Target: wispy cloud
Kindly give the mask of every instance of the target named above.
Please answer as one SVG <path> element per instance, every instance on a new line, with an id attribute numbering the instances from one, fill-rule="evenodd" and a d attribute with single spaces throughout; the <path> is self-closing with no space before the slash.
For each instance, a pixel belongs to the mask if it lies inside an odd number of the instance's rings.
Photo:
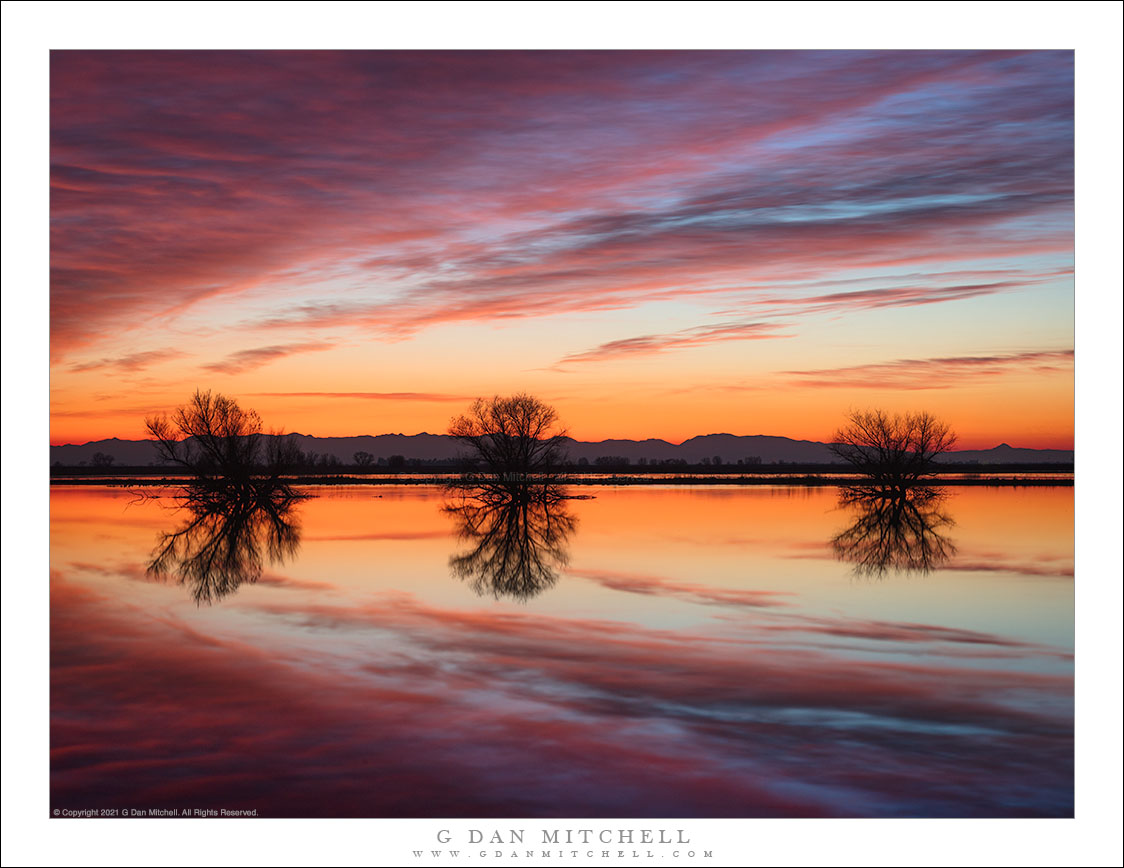
<path id="1" fill-rule="evenodd" d="M 574 363 L 599 361 L 626 356 L 644 355 L 726 341 L 770 339 L 792 337 L 792 334 L 777 333 L 785 324 L 754 322 L 736 322 L 690 328 L 671 333 L 647 335 L 607 342 L 589 350 L 564 357 L 557 364 L 561 366 Z"/>
<path id="2" fill-rule="evenodd" d="M 1072 253 L 1072 52 L 374 52 L 74 52 L 52 54 L 52 351 L 59 357 L 120 334 L 121 322 L 150 322 L 265 287 L 276 303 L 250 320 L 274 328 L 353 328 L 402 335 L 438 322 L 484 320 L 619 308 L 744 286 L 740 310 L 762 291 L 793 280 L 845 278 L 862 271 L 1019 256 Z M 1000 284 L 966 280 L 942 293 L 904 293 L 797 300 L 797 305 L 918 304 L 1004 291 Z"/>
<path id="3" fill-rule="evenodd" d="M 236 351 L 220 361 L 204 365 L 204 369 L 220 373 L 235 374 L 258 368 L 277 360 L 299 353 L 331 349 L 335 345 L 327 342 L 307 342 L 299 343 L 267 346 Z"/>
<path id="4" fill-rule="evenodd" d="M 749 299 L 746 304 L 755 308 L 773 308 L 782 315 L 791 316 L 801 313 L 809 314 L 833 311 L 847 311 L 934 304 L 973 298 L 1028 287 L 1034 281 L 998 281 L 996 282 L 965 284 L 945 286 L 898 286 L 830 293 L 822 295 L 787 297 L 783 296 Z"/>
<path id="5" fill-rule="evenodd" d="M 965 379 L 1001 376 L 1016 371 L 1032 371 L 1036 373 L 1047 373 L 1071 370 L 1075 352 L 1071 350 L 1030 351 L 976 356 L 943 357 L 924 359 L 899 359 L 890 362 L 824 369 L 782 372 L 800 385 L 830 388 L 871 388 L 921 390 L 949 388 Z"/>
<path id="6" fill-rule="evenodd" d="M 266 392 L 248 393 L 255 397 L 300 397 L 349 399 L 428 402 L 440 403 L 472 400 L 473 396 L 444 393 L 422 392 L 343 392 L 321 391 L 303 391 L 299 392 Z"/>
<path id="7" fill-rule="evenodd" d="M 103 407 L 75 409 L 51 409 L 52 418 L 69 418 L 78 419 L 102 417 L 108 412 L 141 419 L 147 416 L 160 411 L 161 407 L 156 402 L 148 404 L 115 405 L 107 409 Z"/>
<path id="8" fill-rule="evenodd" d="M 103 358 L 70 366 L 69 370 L 73 372 L 81 372 L 105 369 L 111 369 L 121 372 L 134 372 L 142 370 L 152 365 L 157 364 L 184 356 L 184 352 L 173 350 L 152 350 L 139 352 L 113 358 Z"/>

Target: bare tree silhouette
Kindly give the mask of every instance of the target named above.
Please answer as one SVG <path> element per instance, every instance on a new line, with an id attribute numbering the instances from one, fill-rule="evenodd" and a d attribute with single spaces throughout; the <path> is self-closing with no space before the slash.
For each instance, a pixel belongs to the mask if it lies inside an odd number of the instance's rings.
<path id="1" fill-rule="evenodd" d="M 836 431 L 828 448 L 837 456 L 865 475 L 879 488 L 900 493 L 937 472 L 935 457 L 953 448 L 957 438 L 948 425 L 926 412 L 889 415 L 881 410 L 851 411 L 844 426 Z"/>
<path id="2" fill-rule="evenodd" d="M 256 411 L 242 409 L 234 399 L 221 394 L 197 390 L 187 404 L 177 408 L 171 415 L 160 414 L 144 419 L 161 461 L 180 468 L 191 475 L 196 485 L 229 493 L 236 488 L 245 497 L 258 497 L 263 492 L 281 487 L 280 475 L 295 466 L 301 456 L 297 445 L 277 432 L 268 437 L 262 433 L 262 422 Z M 282 491 L 283 496 L 292 492 Z"/>
<path id="3" fill-rule="evenodd" d="M 508 397 L 496 396 L 490 399 L 476 399 L 467 413 L 452 419 L 447 433 L 470 448 L 470 457 L 481 467 L 488 478 L 506 484 L 520 485 L 532 480 L 535 476 L 554 469 L 564 459 L 566 433 L 554 408 L 525 392 Z"/>
<path id="4" fill-rule="evenodd" d="M 954 520 L 940 508 L 948 495 L 944 490 L 930 486 L 918 487 L 903 495 L 887 496 L 868 487 L 853 486 L 841 489 L 840 504 L 857 512 L 851 525 L 832 539 L 832 547 L 837 558 L 855 565 L 854 571 L 857 576 L 868 578 L 882 577 L 889 571 L 926 574 L 947 562 L 956 552 L 956 547 L 943 531 L 954 525 Z"/>
<path id="5" fill-rule="evenodd" d="M 174 578 L 189 587 L 196 604 L 211 604 L 234 592 L 242 584 L 256 582 L 262 574 L 265 563 L 282 563 L 296 555 L 300 539 L 300 526 L 292 507 L 306 497 L 283 490 L 273 490 L 262 496 L 248 496 L 233 489 L 221 490 L 206 486 L 188 485 L 181 496 L 180 505 L 189 515 L 178 529 L 161 534 L 147 569 L 149 578 L 164 580 Z"/>
<path id="6" fill-rule="evenodd" d="M 524 601 L 555 585 L 559 572 L 569 561 L 567 543 L 577 526 L 577 519 L 567 509 L 568 497 L 564 489 L 555 485 L 528 485 L 513 495 L 505 486 L 483 486 L 475 489 L 453 488 L 459 499 L 446 505 L 445 511 L 457 519 L 458 537 L 471 545 L 468 550 L 450 557 L 450 567 L 454 576 L 468 582 L 478 595 L 491 594 L 496 598 L 509 597 Z"/>

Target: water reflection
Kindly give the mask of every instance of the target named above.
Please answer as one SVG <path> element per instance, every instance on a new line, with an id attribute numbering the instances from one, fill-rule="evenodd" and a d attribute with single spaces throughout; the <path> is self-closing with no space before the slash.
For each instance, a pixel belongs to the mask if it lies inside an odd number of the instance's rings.
<path id="1" fill-rule="evenodd" d="M 256 582 L 262 575 L 265 563 L 278 564 L 295 557 L 300 545 L 300 526 L 294 505 L 305 498 L 284 487 L 249 492 L 188 486 L 180 496 L 180 508 L 188 512 L 188 518 L 175 530 L 162 533 L 146 571 L 148 576 L 162 580 L 172 578 L 187 586 L 197 604 L 212 604 L 232 593 L 242 584 Z"/>
<path id="2" fill-rule="evenodd" d="M 123 809 L 178 803 L 254 810 L 266 817 L 753 817 L 798 816 L 960 817 L 1073 816 L 1072 489 L 967 487 L 948 489 L 958 556 L 925 580 L 886 582 L 874 589 L 838 579 L 852 567 L 834 558 L 827 543 L 859 514 L 831 512 L 839 493 L 831 488 L 570 488 L 597 498 L 563 503 L 581 522 L 565 543 L 571 560 L 552 589 L 523 604 L 477 595 L 450 575 L 449 558 L 478 545 L 450 538 L 449 493 L 431 487 L 335 488 L 300 506 L 301 555 L 212 606 L 196 606 L 174 581 L 136 593 L 135 564 L 149 559 L 156 531 L 177 528 L 188 513 L 169 516 L 156 498 L 129 511 L 121 488 L 79 486 L 51 490 L 51 809 L 108 803 Z M 395 786 L 371 786 L 369 769 Z"/>
<path id="3" fill-rule="evenodd" d="M 453 575 L 467 582 L 478 595 L 492 594 L 496 599 L 507 596 L 524 602 L 556 584 L 559 570 L 569 562 L 568 542 L 578 523 L 568 508 L 569 494 L 559 485 L 544 484 L 511 487 L 489 486 L 454 487 L 450 489 L 451 501 L 446 504 L 445 511 L 456 518 L 458 538 L 472 546 L 466 551 L 451 556 L 449 562 Z"/>
<path id="4" fill-rule="evenodd" d="M 956 552 L 955 546 L 943 530 L 954 525 L 952 518 L 940 508 L 948 496 L 945 490 L 936 487 L 920 486 L 892 496 L 860 487 L 851 487 L 840 489 L 840 505 L 855 511 L 856 515 L 852 524 L 832 539 L 832 546 L 837 559 L 854 564 L 854 574 L 864 578 L 881 578 L 889 571 L 925 574 L 947 562 Z"/>

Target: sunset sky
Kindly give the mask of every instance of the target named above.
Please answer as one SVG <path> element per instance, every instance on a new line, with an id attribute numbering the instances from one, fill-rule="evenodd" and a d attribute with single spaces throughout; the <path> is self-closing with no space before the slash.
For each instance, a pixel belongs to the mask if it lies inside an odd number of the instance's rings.
<path id="1" fill-rule="evenodd" d="M 221 391 L 260 411 L 267 426 L 319 436 L 442 431 L 474 396 L 528 390 L 555 405 L 575 438 L 683 438 L 717 432 L 827 439 L 850 407 L 933 411 L 953 425 L 963 448 L 1073 446 L 1073 52 L 646 52 L 53 52 L 51 56 L 51 443 L 144 437 L 143 416 L 182 404 L 197 387 Z"/>

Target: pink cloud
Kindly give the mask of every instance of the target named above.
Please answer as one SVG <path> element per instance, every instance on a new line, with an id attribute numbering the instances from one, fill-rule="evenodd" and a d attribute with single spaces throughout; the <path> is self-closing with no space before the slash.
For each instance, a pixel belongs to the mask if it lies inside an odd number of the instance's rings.
<path id="1" fill-rule="evenodd" d="M 351 328 L 401 335 L 437 322 L 618 308 L 740 285 L 844 276 L 861 269 L 1072 252 L 1072 52 L 80 52 L 52 53 L 52 352 L 55 359 L 238 295 L 270 291 L 271 308 L 238 327 Z M 343 287 L 324 297 L 328 277 Z"/>

